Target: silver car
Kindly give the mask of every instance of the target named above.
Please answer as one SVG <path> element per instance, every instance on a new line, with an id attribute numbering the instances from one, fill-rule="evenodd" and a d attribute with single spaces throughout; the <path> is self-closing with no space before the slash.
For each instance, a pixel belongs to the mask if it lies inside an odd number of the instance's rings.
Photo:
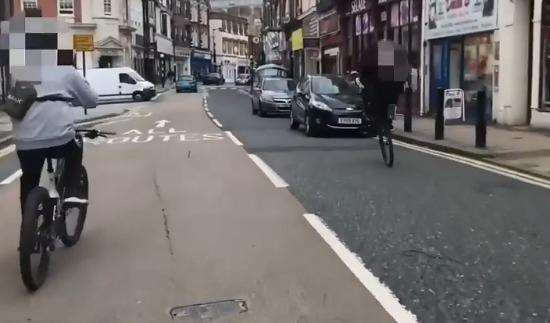
<path id="1" fill-rule="evenodd" d="M 289 115 L 290 113 L 292 99 L 294 95 L 296 87 L 296 83 L 294 80 L 286 78 L 280 78 L 264 78 L 259 89 L 252 98 L 252 113 L 264 117 L 270 115 L 281 115 L 279 114 Z"/>

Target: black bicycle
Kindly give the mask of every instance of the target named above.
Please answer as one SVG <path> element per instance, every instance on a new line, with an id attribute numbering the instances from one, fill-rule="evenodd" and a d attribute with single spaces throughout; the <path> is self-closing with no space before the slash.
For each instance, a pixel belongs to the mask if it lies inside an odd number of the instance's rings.
<path id="1" fill-rule="evenodd" d="M 20 258 L 20 269 L 23 282 L 29 291 L 36 291 L 44 282 L 47 276 L 50 257 L 50 253 L 56 249 L 56 241 L 60 240 L 65 246 L 70 247 L 76 244 L 80 238 L 85 222 L 88 204 L 64 203 L 67 193 L 66 180 L 64 172 L 65 160 L 46 158 L 47 169 L 42 186 L 35 187 L 29 194 L 24 205 L 20 236 L 19 254 Z M 94 129 L 78 129 L 75 138 L 78 145 L 83 149 L 83 137 L 94 139 L 98 137 L 104 137 L 115 133 L 105 132 Z M 88 200 L 88 178 L 86 170 L 82 165 L 80 172 L 80 177 L 75 197 Z"/>
<path id="2" fill-rule="evenodd" d="M 364 131 L 369 138 L 378 137 L 378 140 L 382 156 L 384 163 L 387 167 L 392 167 L 394 160 L 394 154 L 392 136 L 391 130 L 392 128 L 392 120 L 394 117 L 395 109 L 393 106 L 389 106 L 384 117 L 373 117 L 366 114 L 365 119 L 367 120 L 366 125 Z"/>

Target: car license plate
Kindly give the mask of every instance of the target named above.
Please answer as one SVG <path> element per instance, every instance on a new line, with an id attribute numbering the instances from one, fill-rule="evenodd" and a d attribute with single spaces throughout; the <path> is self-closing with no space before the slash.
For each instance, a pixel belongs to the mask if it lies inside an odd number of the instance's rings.
<path id="1" fill-rule="evenodd" d="M 355 125 L 359 125 L 362 124 L 362 119 L 360 118 L 338 118 L 338 123 L 341 124 Z"/>

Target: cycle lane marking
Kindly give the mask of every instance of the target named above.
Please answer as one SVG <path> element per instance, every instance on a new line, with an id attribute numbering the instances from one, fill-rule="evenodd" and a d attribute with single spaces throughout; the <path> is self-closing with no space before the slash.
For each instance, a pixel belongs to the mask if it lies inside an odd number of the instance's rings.
<path id="1" fill-rule="evenodd" d="M 393 292 L 385 285 L 371 272 L 367 269 L 361 258 L 347 248 L 343 242 L 338 237 L 335 232 L 328 227 L 321 218 L 314 214 L 302 214 L 306 220 L 322 238 L 336 254 L 340 259 L 356 277 L 360 282 L 394 320 L 398 323 L 418 323 L 417 317 L 403 306 Z"/>
<path id="2" fill-rule="evenodd" d="M 232 131 L 225 131 L 225 133 L 230 139 L 231 140 L 238 146 L 243 146 L 243 143 L 238 140 L 231 132 Z"/>
<path id="3" fill-rule="evenodd" d="M 261 158 L 254 154 L 249 154 L 248 156 L 256 165 L 266 176 L 272 183 L 276 188 L 285 188 L 289 186 L 289 184 L 280 176 L 268 165 L 264 162 Z"/>

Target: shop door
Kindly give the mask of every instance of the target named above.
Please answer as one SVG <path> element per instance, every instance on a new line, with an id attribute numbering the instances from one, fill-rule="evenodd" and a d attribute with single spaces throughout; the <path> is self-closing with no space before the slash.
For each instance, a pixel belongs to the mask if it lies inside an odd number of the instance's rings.
<path id="1" fill-rule="evenodd" d="M 486 120 L 492 120 L 492 72 L 491 68 L 493 59 L 492 50 L 492 38 L 490 34 L 484 35 L 469 36 L 464 38 L 464 56 L 463 77 L 462 88 L 464 89 L 465 101 L 465 107 L 466 121 L 472 123 L 476 121 L 478 103 L 477 102 L 477 92 L 485 88 L 487 95 L 485 110 Z"/>
<path id="2" fill-rule="evenodd" d="M 449 88 L 449 42 L 445 40 L 431 44 L 431 65 L 430 72 L 431 70 L 430 83 L 430 113 L 435 113 L 436 104 L 438 104 L 437 90 L 438 88 L 447 89 Z"/>
<path id="3" fill-rule="evenodd" d="M 542 83 L 542 102 L 541 107 L 546 110 L 550 107 L 550 27 L 546 26 L 542 26 L 542 51 L 543 49 L 541 64 L 541 71 L 542 75 L 541 79 Z"/>

